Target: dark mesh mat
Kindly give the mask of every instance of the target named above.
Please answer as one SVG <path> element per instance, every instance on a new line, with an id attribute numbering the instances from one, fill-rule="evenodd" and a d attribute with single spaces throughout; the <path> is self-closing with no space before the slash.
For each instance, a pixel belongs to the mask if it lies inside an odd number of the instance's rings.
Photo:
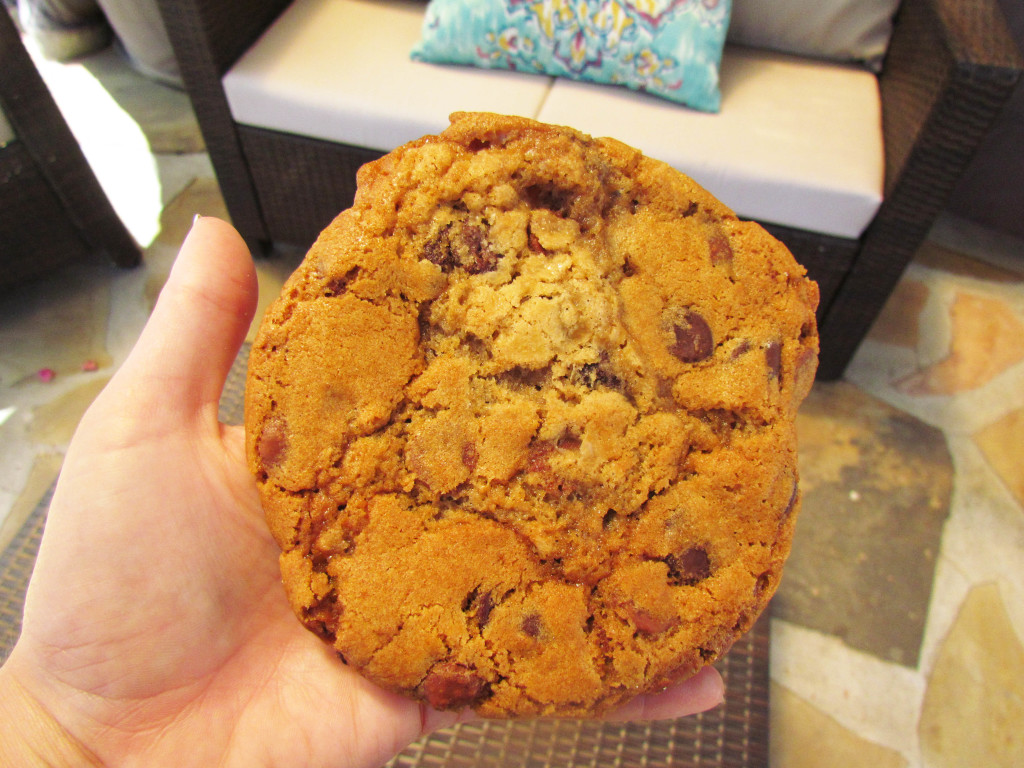
<path id="1" fill-rule="evenodd" d="M 713 711 L 672 721 L 626 724 L 568 720 L 488 721 L 470 723 L 439 731 L 414 743 L 388 764 L 394 768 L 432 767 L 445 768 L 622 768 L 668 766 L 702 766 L 726 768 L 749 768 L 768 765 L 769 641 L 769 612 L 716 665 L 726 682 L 726 703 Z M 46 496 L 0 556 L 0 661 L 6 658 L 19 634 L 24 594 L 37 551 L 51 493 Z M 241 352 L 227 379 L 219 415 L 223 422 L 237 424 L 242 422 L 247 345 Z"/>

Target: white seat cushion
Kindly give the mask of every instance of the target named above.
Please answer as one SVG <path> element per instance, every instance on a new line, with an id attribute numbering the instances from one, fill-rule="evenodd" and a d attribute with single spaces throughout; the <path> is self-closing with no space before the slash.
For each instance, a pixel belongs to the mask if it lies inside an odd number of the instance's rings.
<path id="1" fill-rule="evenodd" d="M 402 0 L 296 0 L 223 78 L 233 118 L 244 124 L 385 151 L 446 126 L 451 111 L 474 110 L 514 114 L 572 126 L 596 136 L 613 136 L 689 174 L 742 216 L 841 237 L 859 237 L 881 203 L 883 167 L 880 104 L 876 77 L 861 69 L 751 49 L 727 47 L 722 69 L 723 106 L 719 114 L 703 113 L 626 89 L 519 73 L 413 62 L 408 54 L 419 37 L 425 4 Z"/>
<path id="2" fill-rule="evenodd" d="M 442 66 L 410 61 L 409 54 L 420 35 L 425 3 L 396 0 L 296 0 L 222 79 L 233 116 L 240 123 L 386 151 L 413 139 L 445 129 L 450 113 L 461 110 L 501 112 L 534 118 L 550 86 L 551 77 L 507 72 L 492 72 L 463 67 Z"/>
<path id="3" fill-rule="evenodd" d="M 685 172 L 743 217 L 849 238 L 857 238 L 872 219 L 882 199 L 884 162 L 879 90 L 875 76 L 861 69 L 746 48 L 727 47 L 722 68 L 723 107 L 718 115 L 679 108 L 649 95 L 561 80 L 555 83 L 538 117 L 545 122 L 571 125 L 594 136 L 612 136 Z"/>

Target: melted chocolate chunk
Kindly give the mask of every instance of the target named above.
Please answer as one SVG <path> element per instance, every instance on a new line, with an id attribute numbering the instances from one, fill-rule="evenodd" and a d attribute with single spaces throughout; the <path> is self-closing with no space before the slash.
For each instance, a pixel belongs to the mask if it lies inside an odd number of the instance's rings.
<path id="1" fill-rule="evenodd" d="M 678 623 L 678 617 L 659 617 L 642 608 L 634 606 L 629 606 L 627 610 L 629 617 L 634 625 L 640 633 L 650 635 L 658 635 L 663 633 L 674 626 Z"/>
<path id="2" fill-rule="evenodd" d="M 581 438 L 567 429 L 558 439 L 556 444 L 559 449 L 566 450 L 578 450 L 582 444 Z"/>
<path id="3" fill-rule="evenodd" d="M 436 709 L 456 709 L 472 705 L 486 693 L 487 686 L 486 681 L 466 666 L 452 662 L 442 662 L 434 667 L 423 682 L 423 693 L 429 704 Z"/>
<path id="4" fill-rule="evenodd" d="M 552 183 L 535 183 L 526 187 L 523 191 L 523 196 L 531 208 L 549 210 L 564 218 L 569 215 L 575 193 L 571 190 L 561 188 Z"/>
<path id="5" fill-rule="evenodd" d="M 493 599 L 489 591 L 485 591 L 481 594 L 477 587 L 464 599 L 461 610 L 476 621 L 478 627 L 481 629 L 489 622 L 490 615 L 494 605 Z"/>
<path id="6" fill-rule="evenodd" d="M 702 315 L 692 310 L 688 310 L 680 323 L 673 326 L 674 342 L 669 348 L 670 353 L 682 362 L 689 363 L 699 362 L 710 357 L 714 351 L 714 342 L 712 332 L 709 325 Z"/>
<path id="7" fill-rule="evenodd" d="M 618 377 L 609 371 L 607 367 L 599 363 L 586 363 L 578 370 L 578 376 L 584 385 L 591 389 L 595 389 L 599 387 L 605 387 L 613 389 L 617 389 L 621 387 L 622 382 Z"/>
<path id="8" fill-rule="evenodd" d="M 492 249 L 481 228 L 463 224 L 462 231 L 463 241 L 468 249 L 469 257 L 463 265 L 469 274 L 478 274 L 496 270 L 499 258 L 499 254 Z"/>
<path id="9" fill-rule="evenodd" d="M 422 257 L 441 268 L 445 273 L 453 270 L 457 264 L 456 256 L 451 246 L 450 235 L 453 224 L 448 224 L 441 228 L 435 236 L 426 245 L 422 253 Z"/>
<path id="10" fill-rule="evenodd" d="M 262 433 L 257 444 L 257 450 L 264 469 L 270 469 L 280 465 L 284 461 L 288 447 L 288 439 L 287 428 L 284 418 L 278 415 L 272 415 L 265 421 Z"/>
<path id="11" fill-rule="evenodd" d="M 349 284 L 359 276 L 360 269 L 357 265 L 348 270 L 344 275 L 330 279 L 326 284 L 324 288 L 324 295 L 329 297 L 332 296 L 339 296 L 345 293 Z"/>
<path id="12" fill-rule="evenodd" d="M 494 606 L 493 599 L 490 592 L 485 592 L 477 599 L 475 617 L 478 625 L 481 629 L 487 625 Z"/>
<path id="13" fill-rule="evenodd" d="M 731 264 L 734 254 L 730 242 L 724 233 L 717 232 L 710 237 L 708 241 L 710 252 L 710 259 L 712 264 L 716 266 Z"/>
<path id="14" fill-rule="evenodd" d="M 447 273 L 460 267 L 470 274 L 478 274 L 495 270 L 501 256 L 491 246 L 486 237 L 486 233 L 482 225 L 475 225 L 468 222 L 450 223 L 441 228 L 433 238 L 424 247 L 422 257 L 435 264 Z"/>
<path id="15" fill-rule="evenodd" d="M 669 568 L 669 576 L 670 582 L 678 586 L 692 586 L 708 578 L 711 574 L 710 560 L 704 547 L 694 546 L 677 555 L 670 555 L 664 559 Z"/>
<path id="16" fill-rule="evenodd" d="M 730 360 L 736 360 L 738 359 L 750 351 L 751 345 L 748 340 L 742 340 L 733 350 Z"/>
<path id="17" fill-rule="evenodd" d="M 782 355 L 781 343 L 772 340 L 765 348 L 765 359 L 768 370 L 769 378 L 773 380 L 781 381 Z"/>

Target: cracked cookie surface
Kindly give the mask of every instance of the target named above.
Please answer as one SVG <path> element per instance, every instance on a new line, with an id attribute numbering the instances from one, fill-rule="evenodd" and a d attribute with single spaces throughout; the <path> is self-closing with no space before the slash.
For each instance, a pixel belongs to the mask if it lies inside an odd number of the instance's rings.
<path id="1" fill-rule="evenodd" d="M 751 625 L 777 588 L 799 506 L 794 416 L 813 379 L 817 359 L 816 288 L 786 249 L 755 224 L 742 221 L 692 180 L 622 144 L 515 117 L 458 113 L 442 135 L 418 139 L 360 170 L 355 202 L 324 231 L 266 316 L 251 353 L 246 396 L 247 451 L 272 532 L 282 549 L 281 567 L 288 598 L 301 621 L 372 681 L 440 708 L 471 707 L 484 716 L 589 716 L 692 674 L 721 655 Z"/>

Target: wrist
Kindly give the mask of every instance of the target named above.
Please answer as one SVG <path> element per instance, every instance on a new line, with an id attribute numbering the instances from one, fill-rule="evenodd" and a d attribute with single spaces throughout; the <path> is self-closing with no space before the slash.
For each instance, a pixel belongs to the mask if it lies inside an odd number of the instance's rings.
<path id="1" fill-rule="evenodd" d="M 50 712 L 19 679 L 12 666 L 8 663 L 0 668 L 0 765 L 33 767 L 38 766 L 102 766 L 100 760 L 94 755 L 54 718 Z"/>

